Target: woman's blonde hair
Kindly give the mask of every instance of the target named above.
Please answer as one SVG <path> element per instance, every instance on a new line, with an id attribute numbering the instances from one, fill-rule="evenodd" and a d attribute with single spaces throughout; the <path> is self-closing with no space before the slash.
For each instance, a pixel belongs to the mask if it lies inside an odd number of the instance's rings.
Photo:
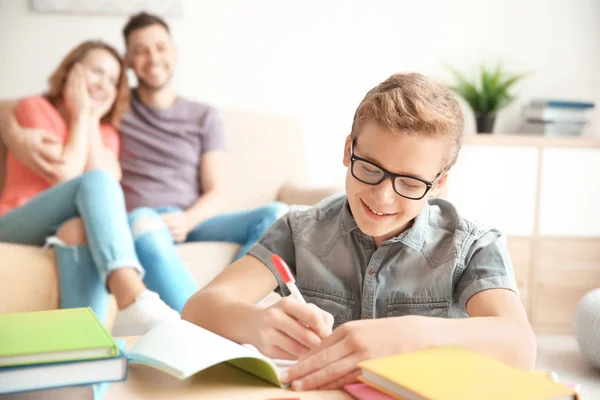
<path id="1" fill-rule="evenodd" d="M 47 99 L 56 107 L 63 96 L 63 92 L 69 72 L 76 63 L 84 59 L 87 54 L 92 50 L 97 49 L 104 49 L 113 55 L 120 65 L 120 71 L 117 86 L 117 92 L 115 100 L 109 111 L 101 118 L 101 123 L 109 123 L 118 126 L 121 117 L 129 108 L 129 88 L 125 66 L 123 61 L 118 52 L 111 46 L 104 42 L 97 40 L 90 40 L 82 43 L 68 53 L 56 69 L 49 78 L 49 90 L 43 95 Z"/>
<path id="2" fill-rule="evenodd" d="M 456 161 L 461 146 L 464 124 L 463 114 L 457 100 L 447 87 L 417 73 L 395 74 L 369 91 L 359 105 L 355 113 L 352 128 L 351 136 L 355 138 L 366 121 L 373 121 L 396 133 L 409 134 L 419 134 L 447 138 L 451 144 L 451 152 L 445 162 L 444 170 L 448 170 Z"/>

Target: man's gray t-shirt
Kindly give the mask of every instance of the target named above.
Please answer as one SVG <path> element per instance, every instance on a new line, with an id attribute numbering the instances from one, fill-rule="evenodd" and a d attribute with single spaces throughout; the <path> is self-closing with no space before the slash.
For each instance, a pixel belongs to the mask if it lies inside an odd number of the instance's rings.
<path id="1" fill-rule="evenodd" d="M 166 109 L 153 109 L 142 104 L 135 88 L 131 94 L 131 111 L 125 114 L 119 127 L 121 135 L 121 150 L 120 159 L 123 175 L 121 183 L 124 191 L 128 211 L 141 207 L 177 207 L 183 209 L 190 207 L 202 194 L 199 170 L 202 154 L 209 151 L 225 149 L 225 137 L 221 120 L 215 107 L 178 97 L 174 105 Z"/>
<path id="2" fill-rule="evenodd" d="M 271 262 L 271 255 L 275 253 L 282 257 L 290 267 L 296 278 L 296 284 L 307 302 L 315 304 L 334 315 L 334 327 L 351 320 L 412 315 L 448 318 L 468 317 L 466 304 L 471 297 L 482 291 L 490 289 L 506 289 L 517 292 L 513 267 L 506 247 L 505 238 L 501 233 L 464 219 L 450 203 L 441 199 L 431 199 L 415 219 L 413 225 L 398 236 L 385 241 L 377 248 L 371 237 L 361 232 L 351 213 L 347 199 L 345 195 L 328 198 L 310 209 L 292 210 L 270 227 L 247 253 L 262 261 L 273 273 L 279 282 L 279 292 L 289 293 Z"/>

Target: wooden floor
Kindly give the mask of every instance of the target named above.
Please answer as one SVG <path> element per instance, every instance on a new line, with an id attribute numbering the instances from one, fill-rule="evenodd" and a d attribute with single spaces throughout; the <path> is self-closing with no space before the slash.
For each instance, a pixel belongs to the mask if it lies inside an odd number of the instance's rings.
<path id="1" fill-rule="evenodd" d="M 561 381 L 580 384 L 581 388 L 580 393 L 581 395 L 580 400 L 595 400 L 600 399 L 600 370 L 594 369 L 583 357 L 579 351 L 575 338 L 568 335 L 559 335 L 537 334 L 538 343 L 537 368 L 538 370 L 552 371 L 558 374 Z"/>

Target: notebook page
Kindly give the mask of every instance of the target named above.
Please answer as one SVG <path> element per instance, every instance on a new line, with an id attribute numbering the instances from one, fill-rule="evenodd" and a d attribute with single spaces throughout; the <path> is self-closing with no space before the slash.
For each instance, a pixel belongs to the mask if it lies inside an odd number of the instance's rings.
<path id="1" fill-rule="evenodd" d="M 163 323 L 152 329 L 138 341 L 128 354 L 129 360 L 149 364 L 181 379 L 188 377 L 200 371 L 225 361 L 242 357 L 261 359 L 275 367 L 269 359 L 247 348 L 186 321 L 182 320 L 171 320 Z"/>

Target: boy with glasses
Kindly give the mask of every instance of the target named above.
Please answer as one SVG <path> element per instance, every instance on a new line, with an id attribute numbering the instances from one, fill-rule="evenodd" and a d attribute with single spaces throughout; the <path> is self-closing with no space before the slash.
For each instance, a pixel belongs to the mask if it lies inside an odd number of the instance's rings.
<path id="1" fill-rule="evenodd" d="M 443 345 L 460 345 L 520 367 L 531 368 L 534 364 L 536 344 L 516 288 L 513 269 L 505 244 L 505 239 L 498 231 L 481 226 L 462 218 L 451 204 L 435 197 L 447 180 L 449 170 L 456 161 L 462 140 L 463 116 L 458 103 L 448 89 L 418 74 L 395 74 L 368 92 L 356 111 L 351 133 L 346 140 L 343 161 L 348 170 L 345 195 L 329 198 L 312 208 L 292 211 L 275 223 L 250 250 L 246 256 L 233 264 L 187 302 L 182 313 L 183 318 L 240 343 L 251 343 L 269 357 L 300 360 L 282 378 L 297 390 L 338 388 L 356 379 L 358 361 Z M 288 291 L 271 262 L 271 254 L 280 255 L 291 268 L 307 305 L 290 296 L 269 307 L 258 305 L 259 300 L 275 289 L 286 295 Z"/>

